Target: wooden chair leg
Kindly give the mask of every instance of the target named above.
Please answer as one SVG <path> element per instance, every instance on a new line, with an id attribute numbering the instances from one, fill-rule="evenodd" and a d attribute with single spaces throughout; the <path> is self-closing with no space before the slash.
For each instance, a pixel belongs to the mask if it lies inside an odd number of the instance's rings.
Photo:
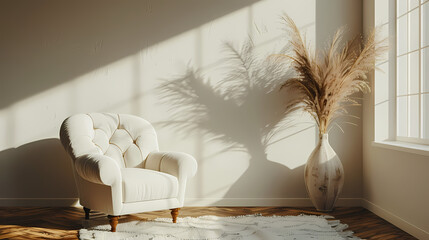
<path id="1" fill-rule="evenodd" d="M 174 208 L 176 209 L 171 209 L 171 214 L 173 219 L 173 223 L 176 223 L 177 219 L 177 217 L 179 213 L 180 208 Z"/>
<path id="2" fill-rule="evenodd" d="M 111 224 L 111 232 L 116 232 L 116 228 L 118 223 L 119 217 L 120 216 L 114 216 L 108 215 L 110 226 Z"/>
<path id="3" fill-rule="evenodd" d="M 90 215 L 89 216 L 90 212 L 90 209 L 85 207 L 83 207 L 85 214 L 85 219 L 88 220 Z"/>

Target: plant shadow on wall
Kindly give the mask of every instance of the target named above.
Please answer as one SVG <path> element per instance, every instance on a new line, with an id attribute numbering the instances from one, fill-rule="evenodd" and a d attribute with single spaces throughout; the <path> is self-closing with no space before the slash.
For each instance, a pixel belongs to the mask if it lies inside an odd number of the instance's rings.
<path id="1" fill-rule="evenodd" d="M 274 136 L 292 125 L 289 115 L 294 109 L 285 110 L 291 101 L 297 101 L 289 91 L 280 91 L 281 84 L 294 75 L 289 66 L 289 62 L 279 61 L 274 57 L 259 57 L 251 40 L 249 40 L 239 49 L 234 48 L 231 44 L 225 44 L 227 56 L 224 62 L 228 69 L 222 80 L 213 84 L 198 71 L 188 67 L 186 74 L 174 79 L 166 80 L 160 87 L 162 102 L 170 107 L 172 121 L 164 122 L 159 125 L 174 128 L 177 132 L 186 135 L 190 133 L 201 133 L 213 141 L 219 141 L 226 147 L 218 152 L 237 151 L 246 152 L 250 156 L 248 168 L 233 185 L 223 197 L 228 198 L 244 198 L 284 197 L 288 195 L 288 184 L 296 184 L 295 179 L 302 179 L 303 170 L 302 166 L 292 170 L 281 164 L 269 160 L 267 156 L 267 148 L 274 142 L 279 141 L 278 136 Z M 304 184 L 302 180 L 302 189 L 304 189 Z M 288 153 L 284 152 L 285 159 Z"/>

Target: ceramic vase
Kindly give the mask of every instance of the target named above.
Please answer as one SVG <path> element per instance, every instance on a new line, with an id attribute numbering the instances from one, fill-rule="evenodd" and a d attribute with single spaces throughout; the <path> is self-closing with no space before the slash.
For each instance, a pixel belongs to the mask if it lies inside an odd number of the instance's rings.
<path id="1" fill-rule="evenodd" d="M 332 211 L 342 189 L 344 181 L 344 172 L 342 164 L 339 158 L 328 142 L 328 134 L 323 134 L 319 139 L 318 144 L 311 154 L 306 164 L 304 176 L 306 188 L 312 202 L 318 211 Z"/>

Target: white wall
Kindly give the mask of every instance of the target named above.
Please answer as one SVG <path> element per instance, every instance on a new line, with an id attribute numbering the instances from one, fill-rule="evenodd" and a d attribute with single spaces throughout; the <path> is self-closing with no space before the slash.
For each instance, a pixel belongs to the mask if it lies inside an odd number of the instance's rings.
<path id="1" fill-rule="evenodd" d="M 379 96 L 369 95 L 364 98 L 363 119 L 363 206 L 420 239 L 429 239 L 429 210 L 427 207 L 429 200 L 429 176 L 427 172 L 429 168 L 429 157 L 401 151 L 383 148 L 378 145 L 373 145 L 372 142 L 380 136 L 386 136 L 387 128 L 387 124 L 379 123 L 379 125 L 375 125 L 374 120 L 374 104 L 381 102 L 380 97 L 387 98 L 387 94 L 382 94 L 387 91 L 386 79 L 385 75 L 389 73 L 388 68 L 383 68 L 385 72 L 377 72 L 377 79 L 371 78 L 372 84 Z M 376 14 L 376 18 L 374 18 L 375 5 L 383 10 L 387 9 L 389 0 L 364 0 L 364 32 L 367 32 L 387 19 L 387 14 Z M 384 106 L 378 104 L 376 110 L 381 111 L 382 121 L 387 115 L 388 105 Z M 373 130 L 377 129 L 378 135 Z M 380 118 L 375 117 L 379 122 Z"/>
<path id="2" fill-rule="evenodd" d="M 199 164 L 198 174 L 188 184 L 187 205 L 278 205 L 289 206 L 310 205 L 303 182 L 303 165 L 316 143 L 316 130 L 310 120 L 304 116 L 297 116 L 297 122 L 306 121 L 289 128 L 272 139 L 269 145 L 262 144 L 263 132 L 270 129 L 269 123 L 277 121 L 276 111 L 282 109 L 282 94 L 258 86 L 239 103 L 223 98 L 222 92 L 214 91 L 213 85 L 224 77 L 225 65 L 222 43 L 227 40 L 238 46 L 251 35 L 260 53 L 279 48 L 284 41 L 280 17 L 284 13 L 289 14 L 314 46 L 322 46 L 338 25 L 348 24 L 351 34 L 361 32 L 361 1 L 270 0 L 206 1 L 191 0 L 179 1 L 47 1 L 2 1 L 0 9 L 0 182 L 0 205 L 67 205 L 78 197 L 72 177 L 70 164 L 57 139 L 61 122 L 70 115 L 82 112 L 118 112 L 138 115 L 152 122 L 157 130 L 161 149 L 187 152 L 195 156 Z M 199 69 L 204 75 L 191 86 L 199 93 L 198 103 L 206 107 L 199 116 L 204 122 L 188 131 L 180 131 L 181 126 L 174 123 L 172 98 L 162 97 L 159 86 L 184 74 L 188 66 Z M 357 205 L 361 196 L 361 128 L 344 125 L 345 135 L 337 129 L 332 130 L 330 140 L 343 162 L 346 174 L 341 204 Z M 360 109 L 355 109 L 356 115 L 361 116 Z"/>

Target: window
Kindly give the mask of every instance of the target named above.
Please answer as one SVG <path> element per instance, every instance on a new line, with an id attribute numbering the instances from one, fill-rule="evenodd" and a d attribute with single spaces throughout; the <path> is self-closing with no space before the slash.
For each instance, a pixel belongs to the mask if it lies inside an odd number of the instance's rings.
<path id="1" fill-rule="evenodd" d="M 378 69 L 375 74 L 374 99 L 375 121 L 375 141 L 397 141 L 421 144 L 429 144 L 429 0 L 375 0 L 375 25 L 382 26 L 386 36 L 389 36 L 389 43 L 390 47 L 388 61 L 377 63 Z"/>
<path id="2" fill-rule="evenodd" d="M 429 143 L 429 76 L 428 72 L 429 56 L 429 1 L 417 0 L 397 0 L 396 3 L 396 124 L 396 140 L 420 143 Z"/>

